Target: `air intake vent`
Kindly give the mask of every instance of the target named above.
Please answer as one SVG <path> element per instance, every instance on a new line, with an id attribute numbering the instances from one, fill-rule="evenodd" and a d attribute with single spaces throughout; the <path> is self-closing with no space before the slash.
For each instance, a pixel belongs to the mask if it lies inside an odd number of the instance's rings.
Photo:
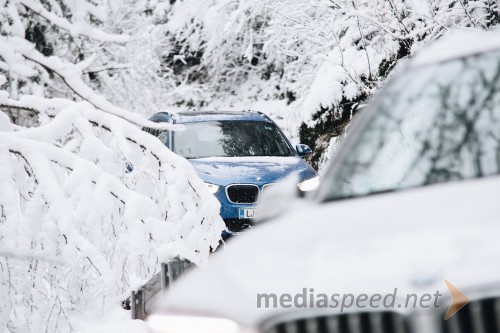
<path id="1" fill-rule="evenodd" d="M 278 324 L 265 333 L 410 333 L 409 326 L 404 316 L 400 314 L 391 312 L 371 312 L 369 313 L 359 313 L 336 315 L 334 316 L 320 317 L 296 320 Z"/>
<path id="2" fill-rule="evenodd" d="M 443 333 L 500 333 L 500 298 L 490 298 L 473 301 L 468 304 L 448 320 L 443 322 Z"/>
<path id="3" fill-rule="evenodd" d="M 257 202 L 259 193 L 259 188 L 255 185 L 229 185 L 226 189 L 227 196 L 230 202 L 235 203 L 247 203 L 249 204 Z"/>

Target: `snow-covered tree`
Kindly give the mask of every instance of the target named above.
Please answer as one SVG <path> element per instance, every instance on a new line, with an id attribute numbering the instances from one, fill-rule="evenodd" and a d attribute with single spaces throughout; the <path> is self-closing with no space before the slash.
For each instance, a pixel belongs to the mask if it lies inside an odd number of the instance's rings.
<path id="1" fill-rule="evenodd" d="M 142 0 L 136 5 L 126 2 L 115 10 L 123 13 L 115 25 L 130 34 L 132 42 L 127 45 L 128 50 L 123 62 L 138 62 L 143 59 L 143 69 L 139 72 L 132 67 L 113 74 L 113 80 L 123 79 L 136 87 L 154 82 L 155 89 L 147 89 L 148 98 L 157 101 L 154 110 L 178 106 L 186 108 L 240 108 L 262 100 L 283 101 L 278 111 L 273 103 L 267 110 L 291 136 L 298 137 L 315 148 L 314 164 L 318 163 L 331 138 L 340 135 L 360 103 L 364 103 L 380 86 L 399 62 L 430 41 L 438 39 L 452 29 L 491 29 L 499 23 L 499 3 L 495 0 L 306 0 L 258 0 L 254 1 L 220 0 L 199 1 L 195 0 L 157 1 Z M 140 105 L 129 97 L 130 102 L 139 112 L 148 107 Z M 128 99 L 124 90 L 118 93 L 122 101 Z M 109 96 L 113 96 L 114 83 L 106 90 Z M 106 81 L 107 72 L 101 72 L 102 82 Z"/>
<path id="2" fill-rule="evenodd" d="M 206 261 L 211 250 L 217 247 L 224 224 L 218 214 L 219 205 L 187 161 L 171 152 L 157 139 L 140 130 L 142 126 L 162 127 L 111 103 L 94 89 L 102 85 L 89 71 L 97 65 L 107 66 L 103 70 L 110 71 L 112 66 L 106 59 L 114 59 L 104 51 L 114 49 L 129 40 L 128 36 L 104 32 L 107 5 L 92 1 L 68 1 L 0 0 L 0 315 L 0 330 L 10 332 L 66 332 L 82 328 L 86 318 L 95 319 L 120 302 L 131 290 L 158 271 L 160 262 L 178 256 L 199 264 Z"/>

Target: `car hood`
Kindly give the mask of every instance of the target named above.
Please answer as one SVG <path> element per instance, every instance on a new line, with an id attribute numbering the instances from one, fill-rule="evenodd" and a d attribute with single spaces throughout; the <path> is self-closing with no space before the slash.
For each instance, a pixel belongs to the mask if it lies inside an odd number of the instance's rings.
<path id="1" fill-rule="evenodd" d="M 205 181 L 221 185 L 226 185 L 237 182 L 242 183 L 255 183 L 257 178 L 262 178 L 261 183 L 269 183 L 278 181 L 290 174 L 295 173 L 299 176 L 299 180 L 304 180 L 315 176 L 315 172 L 302 158 L 295 156 L 289 157 L 216 157 L 193 159 L 189 160 L 201 178 Z"/>
<path id="2" fill-rule="evenodd" d="M 213 256 L 208 265 L 194 270 L 179 281 L 166 295 L 157 309 L 161 313 L 183 312 L 218 316 L 232 319 L 243 325 L 254 326 L 268 318 L 293 309 L 258 309 L 256 303 L 257 293 L 296 294 L 307 288 L 314 288 L 317 293 L 389 294 L 398 288 L 398 293 L 433 293 L 437 290 L 448 296 L 444 281 L 448 280 L 467 294 L 479 286 L 500 285 L 500 243 L 498 239 L 500 232 L 499 216 L 500 178 L 449 184 L 324 204 L 311 204 L 299 211 L 293 211 L 272 222 L 258 226 L 251 232 L 229 243 L 224 251 Z"/>

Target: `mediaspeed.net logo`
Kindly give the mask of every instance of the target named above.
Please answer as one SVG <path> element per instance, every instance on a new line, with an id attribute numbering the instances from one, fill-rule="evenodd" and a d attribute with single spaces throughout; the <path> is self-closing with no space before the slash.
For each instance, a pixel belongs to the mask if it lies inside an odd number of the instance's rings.
<path id="1" fill-rule="evenodd" d="M 352 308 L 361 309 L 402 309 L 400 308 L 413 309 L 417 308 L 426 309 L 431 308 L 440 309 L 440 299 L 444 296 L 438 289 L 435 293 L 414 294 L 410 293 L 403 295 L 398 295 L 398 288 L 395 288 L 392 293 L 384 294 L 337 294 L 332 294 L 320 293 L 311 288 L 303 288 L 301 292 L 294 294 L 282 293 L 284 294 L 264 293 L 257 294 L 257 308 L 328 308 L 339 309 L 341 313 Z M 445 315 L 444 319 L 447 320 L 455 314 L 467 304 L 471 301 L 463 292 L 448 281 L 444 281 L 451 297 L 451 302 Z"/>

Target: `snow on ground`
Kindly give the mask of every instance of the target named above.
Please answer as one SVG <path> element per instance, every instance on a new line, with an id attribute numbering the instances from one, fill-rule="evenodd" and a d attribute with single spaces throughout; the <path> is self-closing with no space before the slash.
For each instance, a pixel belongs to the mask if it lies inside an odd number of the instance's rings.
<path id="1" fill-rule="evenodd" d="M 150 333 L 146 322 L 139 320 L 134 320 L 130 319 L 130 311 L 125 310 L 118 306 L 115 306 L 98 319 L 92 319 L 90 320 L 83 318 L 77 320 L 75 324 L 74 331 L 76 333 L 105 333 L 116 332 L 139 333 Z"/>

